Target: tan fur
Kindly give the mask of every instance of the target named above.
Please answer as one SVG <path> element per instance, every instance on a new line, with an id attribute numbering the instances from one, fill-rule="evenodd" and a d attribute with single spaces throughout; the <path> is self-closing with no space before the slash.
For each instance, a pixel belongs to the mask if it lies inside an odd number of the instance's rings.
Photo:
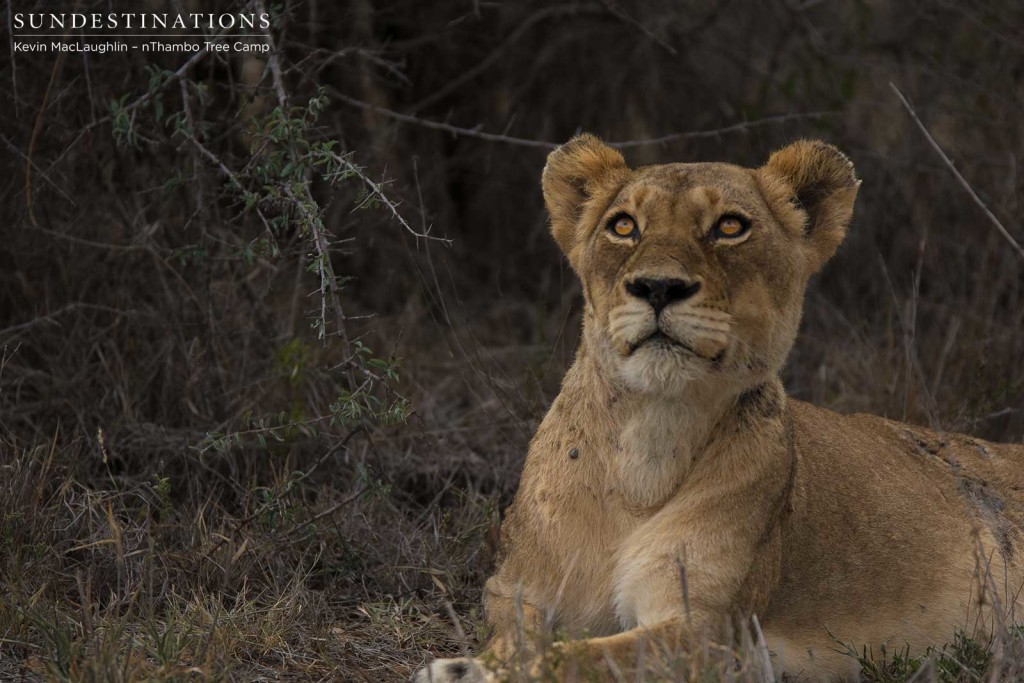
<path id="1" fill-rule="evenodd" d="M 563 386 L 531 443 L 517 495 L 502 529 L 503 559 L 486 586 L 485 607 L 495 637 L 481 658 L 437 661 L 419 674 L 418 681 L 495 681 L 494 669 L 531 649 L 528 634 L 541 630 L 545 620 L 576 638 L 547 649 L 547 665 L 563 680 L 581 663 L 603 681 L 629 671 L 643 642 L 683 648 L 701 630 L 720 635 L 727 620 L 735 624 L 759 616 L 777 675 L 815 680 L 856 675 L 855 660 L 836 652 L 837 644 L 910 646 L 912 653 L 949 640 L 957 627 L 983 632 L 1013 609 L 1024 579 L 1020 557 L 1024 511 L 1024 446 L 993 444 L 867 416 L 842 416 L 787 398 L 778 376 L 797 332 L 807 280 L 831 256 L 844 237 L 859 184 L 848 159 L 822 142 L 800 141 L 773 154 L 764 166 L 754 170 L 723 164 L 671 164 L 630 170 L 617 152 L 584 134 L 552 153 L 542 178 L 554 237 L 583 282 L 586 308 L 581 345 Z M 626 287 L 641 277 L 701 283 L 695 295 L 656 310 Z M 724 213 L 749 218 L 750 232 L 736 240 L 714 239 L 710 231 Z M 618 238 L 605 227 L 621 212 L 636 219 L 640 239 Z"/>

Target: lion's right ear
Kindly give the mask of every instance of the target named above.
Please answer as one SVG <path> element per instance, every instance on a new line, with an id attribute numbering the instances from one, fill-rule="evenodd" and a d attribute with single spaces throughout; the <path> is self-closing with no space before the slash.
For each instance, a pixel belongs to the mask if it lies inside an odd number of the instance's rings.
<path id="1" fill-rule="evenodd" d="M 773 153 L 766 164 L 760 170 L 766 196 L 774 197 L 779 210 L 788 213 L 801 213 L 807 217 L 803 228 L 810 272 L 815 272 L 831 257 L 845 237 L 853 212 L 854 204 L 860 183 L 855 174 L 852 162 L 834 146 L 817 140 L 799 140 Z"/>
<path id="2" fill-rule="evenodd" d="M 579 247 L 580 220 L 587 201 L 603 187 L 622 178 L 629 170 L 619 152 L 603 144 L 598 137 L 583 133 L 550 153 L 542 175 L 542 184 L 545 202 L 551 218 L 551 229 L 554 238 L 572 265 L 576 267 L 576 252 Z"/>

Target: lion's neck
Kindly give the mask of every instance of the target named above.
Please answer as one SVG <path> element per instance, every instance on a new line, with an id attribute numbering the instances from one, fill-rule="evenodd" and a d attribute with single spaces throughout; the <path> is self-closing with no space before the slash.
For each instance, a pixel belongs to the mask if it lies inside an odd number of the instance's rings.
<path id="1" fill-rule="evenodd" d="M 710 391 L 707 387 L 694 387 L 693 393 L 666 397 L 647 395 L 636 395 L 625 401 L 630 407 L 624 411 L 615 457 L 615 468 L 621 492 L 626 499 L 639 506 L 648 507 L 659 505 L 678 489 L 705 447 L 713 429 L 719 420 L 730 398 L 721 392 Z"/>
<path id="2" fill-rule="evenodd" d="M 584 352 L 577 359 L 580 371 L 591 375 L 586 385 L 599 393 L 606 392 L 608 397 L 591 396 L 595 404 L 610 406 L 604 418 L 610 425 L 615 442 L 608 452 L 608 473 L 615 487 L 630 506 L 643 509 L 660 505 L 678 489 L 708 443 L 714 429 L 727 413 L 743 389 L 726 383 L 695 380 L 679 391 L 669 395 L 633 391 L 608 380 L 607 373 L 592 355 Z"/>

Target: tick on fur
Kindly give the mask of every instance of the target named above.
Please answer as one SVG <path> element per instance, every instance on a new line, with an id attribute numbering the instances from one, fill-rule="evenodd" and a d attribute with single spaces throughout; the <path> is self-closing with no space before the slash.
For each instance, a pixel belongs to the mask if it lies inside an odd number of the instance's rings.
<path id="1" fill-rule="evenodd" d="M 570 449 L 568 454 L 571 459 L 577 459 L 579 456 L 579 449 L 574 447 Z"/>

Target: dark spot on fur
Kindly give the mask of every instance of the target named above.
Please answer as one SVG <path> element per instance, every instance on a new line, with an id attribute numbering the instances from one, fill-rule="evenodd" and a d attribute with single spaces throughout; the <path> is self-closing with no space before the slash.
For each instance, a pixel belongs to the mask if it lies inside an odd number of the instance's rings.
<path id="1" fill-rule="evenodd" d="M 468 673 L 468 668 L 466 664 L 462 662 L 456 662 L 448 665 L 447 674 L 456 679 L 460 679 Z"/>
<path id="2" fill-rule="evenodd" d="M 776 418 L 782 413 L 782 400 L 777 390 L 762 384 L 743 393 L 736 399 L 736 405 L 739 414 L 748 420 L 759 418 Z"/>
<path id="3" fill-rule="evenodd" d="M 935 458 L 942 461 L 949 469 L 954 478 L 959 495 L 967 502 L 975 518 L 987 527 L 998 544 L 1000 552 L 1005 559 L 1013 557 L 1014 549 L 1011 537 L 1011 523 L 1004 515 L 1006 503 L 1002 496 L 983 479 L 973 476 L 954 455 L 955 448 L 958 444 L 954 442 L 952 449 L 950 442 L 941 436 L 919 432 L 902 426 L 898 431 L 902 438 L 910 445 L 912 453 L 922 458 Z M 971 439 L 966 439 L 962 445 L 972 446 L 988 457 L 992 456 L 983 445 Z"/>
<path id="4" fill-rule="evenodd" d="M 986 459 L 992 459 L 993 455 L 991 451 L 982 443 L 973 439 L 967 439 L 966 443 L 974 448 L 980 455 L 982 457 Z"/>
<path id="5" fill-rule="evenodd" d="M 968 496 L 973 500 L 977 501 L 980 507 L 987 511 L 996 512 L 1002 512 L 1005 508 L 1005 503 L 1002 499 L 985 481 L 966 477 L 961 477 L 958 482 L 958 488 L 961 494 Z"/>
<path id="6" fill-rule="evenodd" d="M 940 457 L 955 471 L 960 470 L 960 464 L 951 456 L 943 454 L 948 445 L 948 442 L 935 438 L 928 438 L 924 435 L 910 429 L 902 428 L 900 431 L 902 437 L 910 444 L 917 455 L 924 457 L 931 456 L 936 457 Z"/>
<path id="7" fill-rule="evenodd" d="M 1011 529 L 1009 520 L 1002 514 L 1007 506 L 1003 498 L 986 481 L 966 476 L 957 476 L 957 485 L 959 493 L 970 503 L 974 511 L 989 529 L 999 545 L 1000 552 L 1005 559 L 1011 559 L 1014 549 L 1011 540 Z"/>
<path id="8" fill-rule="evenodd" d="M 579 449 L 574 447 L 569 450 L 568 454 L 570 459 L 577 459 L 579 456 Z"/>

